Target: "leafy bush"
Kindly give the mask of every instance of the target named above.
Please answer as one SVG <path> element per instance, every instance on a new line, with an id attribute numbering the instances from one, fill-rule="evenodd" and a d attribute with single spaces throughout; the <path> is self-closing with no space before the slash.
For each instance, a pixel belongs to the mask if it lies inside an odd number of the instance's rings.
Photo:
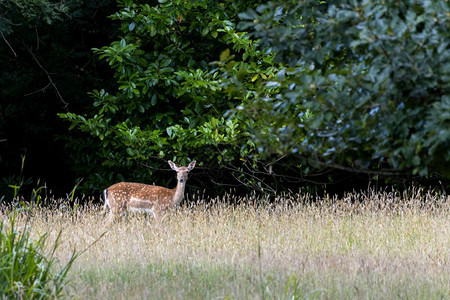
<path id="1" fill-rule="evenodd" d="M 115 73 L 116 89 L 111 91 L 100 89 L 92 91 L 93 107 L 90 113 L 84 115 L 71 112 L 59 115 L 72 123 L 70 129 L 77 128 L 95 137 L 89 140 L 96 153 L 80 151 L 87 143 L 73 139 L 74 152 L 83 153 L 77 160 L 86 167 L 83 176 L 89 174 L 84 183 L 100 189 L 117 180 L 134 180 L 149 182 L 155 179 L 155 169 L 166 167 L 163 159 L 185 163 L 189 158 L 195 158 L 211 168 L 227 167 L 241 177 L 243 164 L 258 162 L 259 153 L 249 136 L 249 131 L 261 131 L 261 126 L 242 116 L 236 108 L 250 101 L 258 93 L 270 93 L 270 89 L 254 90 L 257 82 L 275 76 L 277 71 L 273 56 L 258 49 L 255 41 L 236 29 L 238 13 L 264 1 L 164 1 L 151 5 L 146 1 L 128 0 L 119 2 L 120 8 L 111 18 L 120 22 L 121 36 L 109 45 L 93 50 L 100 58 L 107 61 Z M 250 92 L 243 94 L 237 91 L 242 84 Z"/>
<path id="2" fill-rule="evenodd" d="M 272 97 L 260 98 L 258 105 L 273 111 L 270 121 L 274 124 L 282 124 L 286 135 L 293 138 L 284 140 L 286 152 L 309 159 L 310 164 L 371 172 L 394 174 L 408 173 L 425 175 L 438 171 L 450 177 L 450 7 L 446 0 L 426 1 L 356 1 L 352 0 L 330 1 L 305 0 L 301 4 L 297 1 L 273 1 L 241 14 L 241 29 L 252 31 L 255 38 L 259 39 L 262 47 L 275 54 L 275 61 L 281 62 L 286 67 L 280 71 L 285 75 L 260 84 L 267 86 L 278 86 L 281 92 Z M 251 106 L 245 108 L 255 122 L 261 122 Z M 261 146 L 270 153 L 273 145 L 260 141 Z M 285 114 L 296 115 L 289 120 Z"/>

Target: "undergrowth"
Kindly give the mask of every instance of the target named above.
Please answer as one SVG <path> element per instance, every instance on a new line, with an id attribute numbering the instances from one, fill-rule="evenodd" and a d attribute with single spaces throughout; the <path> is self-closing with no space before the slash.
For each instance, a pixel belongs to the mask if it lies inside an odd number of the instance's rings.
<path id="1" fill-rule="evenodd" d="M 67 275 L 75 260 L 80 254 L 80 252 L 73 251 L 68 263 L 58 271 L 54 270 L 57 262 L 55 254 L 61 242 L 61 230 L 58 234 L 55 241 L 49 247 L 48 238 L 48 231 L 33 239 L 30 235 L 30 218 L 26 217 L 25 222 L 18 226 L 17 222 L 18 214 L 30 212 L 27 208 L 16 208 L 11 212 L 6 212 L 6 217 L 0 222 L 0 293 L 3 298 L 12 299 L 32 299 L 55 298 L 60 297 L 66 283 Z"/>

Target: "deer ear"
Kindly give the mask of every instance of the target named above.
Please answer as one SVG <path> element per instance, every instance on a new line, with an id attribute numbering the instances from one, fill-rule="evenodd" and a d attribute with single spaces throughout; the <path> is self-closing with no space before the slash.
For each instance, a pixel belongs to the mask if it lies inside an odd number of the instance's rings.
<path id="1" fill-rule="evenodd" d="M 188 170 L 190 171 L 195 167 L 196 161 L 195 160 L 191 162 L 188 166 Z"/>
<path id="2" fill-rule="evenodd" d="M 168 163 L 172 169 L 178 172 L 178 167 L 170 160 L 169 159 Z"/>

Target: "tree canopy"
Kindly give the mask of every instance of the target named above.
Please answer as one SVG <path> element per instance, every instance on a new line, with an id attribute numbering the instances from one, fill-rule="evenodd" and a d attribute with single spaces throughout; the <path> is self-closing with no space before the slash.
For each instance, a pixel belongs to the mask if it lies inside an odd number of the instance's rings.
<path id="1" fill-rule="evenodd" d="M 121 34 L 119 39 L 107 46 L 93 50 L 100 58 L 106 60 L 114 71 L 117 85 L 113 90 L 98 89 L 91 92 L 96 110 L 87 116 L 71 113 L 60 114 L 72 122 L 71 128 L 78 128 L 98 138 L 100 150 L 96 153 L 102 160 L 102 169 L 92 173 L 92 180 L 109 182 L 127 177 L 145 181 L 161 166 L 165 166 L 164 158 L 185 164 L 188 158 L 198 160 L 212 169 L 226 166 L 236 178 L 243 177 L 243 165 L 248 160 L 257 161 L 258 154 L 248 132 L 250 128 L 264 129 L 258 124 L 242 118 L 241 113 L 230 113 L 251 97 L 258 79 L 272 77 L 277 71 L 272 55 L 262 51 L 254 41 L 243 32 L 237 31 L 238 14 L 253 3 L 248 1 L 161 1 L 153 6 L 143 1 L 122 1 L 118 12 L 111 17 L 120 23 Z M 234 96 L 231 91 L 238 88 L 236 84 L 246 87 L 250 92 L 246 95 Z"/>
<path id="2" fill-rule="evenodd" d="M 240 28 L 252 31 L 252 36 L 258 39 L 261 47 L 275 54 L 275 60 L 283 66 L 280 71 L 281 75 L 261 84 L 268 86 L 278 86 L 281 91 L 272 97 L 262 97 L 260 102 L 273 108 L 275 121 L 286 120 L 283 128 L 290 137 L 298 137 L 285 141 L 293 154 L 308 157 L 311 164 L 390 174 L 411 174 L 428 175 L 436 171 L 450 176 L 450 7 L 447 1 L 325 1 L 307 0 L 303 1 L 273 1 L 240 14 L 243 21 Z M 288 120 L 283 115 L 294 112 L 295 118 Z M 273 145 L 265 144 L 265 149 L 271 149 Z"/>
<path id="3" fill-rule="evenodd" d="M 450 62 L 449 55 L 450 9 L 447 0 L 421 1 L 357 1 L 353 0 L 331 1 L 231 1 L 132 0 L 79 2 L 75 0 L 62 2 L 46 0 L 8 0 L 0 4 L 1 56 L 2 60 L 0 119 L 0 169 L 8 170 L 2 180 L 6 185 L 15 180 L 11 166 L 18 170 L 19 160 L 15 154 L 25 148 L 38 173 L 44 168 L 48 174 L 62 170 L 46 167 L 50 160 L 70 171 L 71 182 L 82 177 L 85 190 L 97 191 L 119 180 L 150 182 L 167 185 L 170 177 L 160 176 L 169 159 L 182 164 L 194 159 L 198 161 L 202 178 L 196 181 L 197 188 L 219 191 L 238 185 L 271 193 L 301 186 L 305 182 L 329 183 L 343 180 L 341 171 L 350 174 L 370 174 L 369 178 L 408 178 L 412 176 L 450 178 Z"/>

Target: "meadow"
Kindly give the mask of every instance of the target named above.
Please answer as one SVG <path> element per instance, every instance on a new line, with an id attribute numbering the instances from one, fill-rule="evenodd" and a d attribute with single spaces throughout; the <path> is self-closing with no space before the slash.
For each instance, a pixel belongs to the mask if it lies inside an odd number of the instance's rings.
<path id="1" fill-rule="evenodd" d="M 108 227 L 99 205 L 89 204 L 72 209 L 62 201 L 47 208 L 35 208 L 28 216 L 29 225 L 25 225 L 26 215 L 20 216 L 17 223 L 30 228 L 33 237 L 49 232 L 49 249 L 61 231 L 60 244 L 54 253 L 62 266 L 69 260 L 75 250 L 88 249 L 74 261 L 64 293 L 70 298 L 79 299 L 450 299 L 450 196 L 417 188 L 402 193 L 394 191 L 351 193 L 341 197 L 319 197 L 311 195 L 282 195 L 269 202 L 251 196 L 242 198 L 226 195 L 220 198 L 206 200 L 200 195 L 189 196 L 179 208 L 167 212 L 159 222 L 145 214 L 129 214 Z"/>

